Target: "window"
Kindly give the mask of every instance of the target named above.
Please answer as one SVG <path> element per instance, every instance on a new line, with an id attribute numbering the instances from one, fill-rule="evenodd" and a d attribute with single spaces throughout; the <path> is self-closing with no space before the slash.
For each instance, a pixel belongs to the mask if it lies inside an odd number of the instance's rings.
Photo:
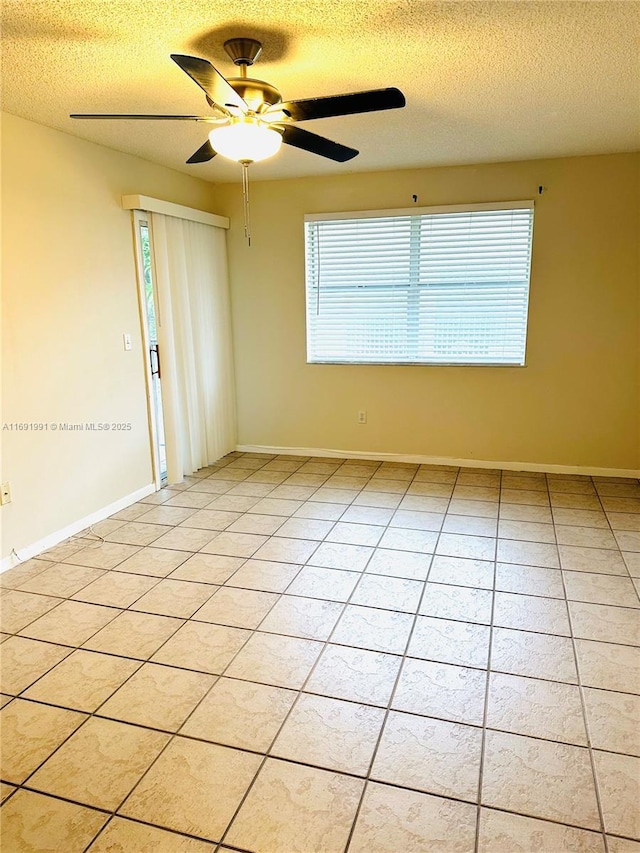
<path id="1" fill-rule="evenodd" d="M 533 218 L 533 202 L 521 202 L 365 213 L 306 215 L 307 361 L 313 363 L 372 363 L 524 365 Z"/>

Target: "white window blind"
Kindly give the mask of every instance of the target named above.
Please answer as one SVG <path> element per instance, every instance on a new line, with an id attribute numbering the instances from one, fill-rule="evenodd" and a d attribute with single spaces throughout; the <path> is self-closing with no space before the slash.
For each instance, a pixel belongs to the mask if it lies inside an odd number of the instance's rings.
<path id="1" fill-rule="evenodd" d="M 533 220 L 533 202 L 526 202 L 377 213 L 314 215 L 306 216 L 307 353 L 309 362 L 465 364 L 524 365 Z"/>

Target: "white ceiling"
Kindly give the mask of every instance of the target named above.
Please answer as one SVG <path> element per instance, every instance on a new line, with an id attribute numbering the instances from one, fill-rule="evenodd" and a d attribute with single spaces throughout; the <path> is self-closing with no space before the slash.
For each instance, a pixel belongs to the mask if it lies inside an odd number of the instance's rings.
<path id="1" fill-rule="evenodd" d="M 308 122 L 303 127 L 361 150 L 359 158 L 340 165 L 286 145 L 274 159 L 252 166 L 253 180 L 378 170 L 628 151 L 640 148 L 640 3 L 633 0 L 594 2 L 431 2 L 427 0 L 240 0 L 235 4 L 225 0 L 2 0 L 3 110 L 214 182 L 239 180 L 239 167 L 219 157 L 207 164 L 188 166 L 184 162 L 206 139 L 207 125 L 188 122 L 81 122 L 68 119 L 69 112 L 126 112 L 202 114 L 209 111 L 201 90 L 168 58 L 171 51 L 208 58 L 226 77 L 238 74 L 221 45 L 230 36 L 250 36 L 263 41 L 264 53 L 250 73 L 275 85 L 287 100 L 390 86 L 402 88 L 407 100 L 406 109 Z"/>

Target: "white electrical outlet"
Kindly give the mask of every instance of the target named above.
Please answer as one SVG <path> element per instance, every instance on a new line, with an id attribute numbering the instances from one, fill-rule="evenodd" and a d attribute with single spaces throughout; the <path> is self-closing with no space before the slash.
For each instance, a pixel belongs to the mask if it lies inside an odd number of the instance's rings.
<path id="1" fill-rule="evenodd" d="M 123 336 L 124 350 L 129 352 L 132 348 L 132 343 L 131 334 L 127 333 L 124 333 Z"/>
<path id="2" fill-rule="evenodd" d="M 367 414 L 366 410 L 360 410 L 358 413 L 358 423 L 361 424 L 366 424 L 367 422 Z"/>
<path id="3" fill-rule="evenodd" d="M 5 482 L 0 487 L 0 505 L 4 505 L 11 502 L 11 493 L 10 482 Z"/>

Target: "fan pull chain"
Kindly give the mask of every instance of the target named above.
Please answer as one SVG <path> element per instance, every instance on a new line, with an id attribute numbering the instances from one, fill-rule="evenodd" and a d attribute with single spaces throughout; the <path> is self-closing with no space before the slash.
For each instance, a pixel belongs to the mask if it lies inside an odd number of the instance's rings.
<path id="1" fill-rule="evenodd" d="M 249 246 L 251 245 L 250 218 L 249 187 L 249 183 L 248 168 L 251 161 L 241 161 L 242 169 L 243 212 L 244 216 L 244 229 L 245 237 Z"/>

